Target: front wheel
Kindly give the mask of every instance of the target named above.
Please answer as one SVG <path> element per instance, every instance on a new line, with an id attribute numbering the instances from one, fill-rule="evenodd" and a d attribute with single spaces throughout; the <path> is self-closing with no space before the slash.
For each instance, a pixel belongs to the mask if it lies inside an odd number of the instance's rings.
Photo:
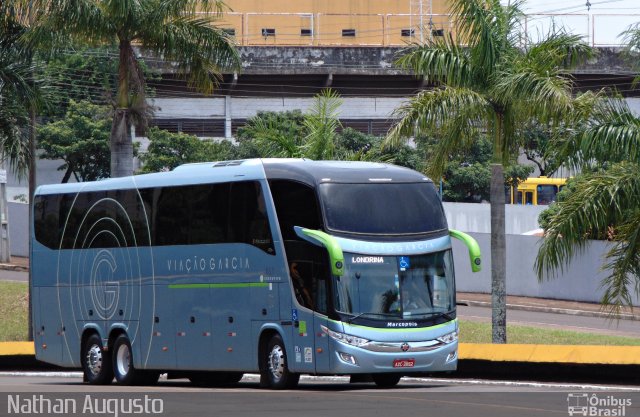
<path id="1" fill-rule="evenodd" d="M 95 385 L 103 385 L 110 384 L 114 376 L 111 364 L 111 358 L 108 353 L 104 350 L 101 338 L 96 334 L 91 334 L 84 343 L 82 347 L 81 358 L 81 362 L 84 374 L 84 380 L 90 384 Z"/>
<path id="2" fill-rule="evenodd" d="M 265 364 L 264 364 L 261 377 L 269 388 L 278 390 L 282 389 L 293 388 L 298 384 L 300 375 L 289 371 L 286 352 L 282 338 L 276 334 L 269 341 L 266 352 Z"/>
<path id="3" fill-rule="evenodd" d="M 378 387 L 383 388 L 390 388 L 396 386 L 399 382 L 402 376 L 395 374 L 386 374 L 372 374 L 372 378 L 374 382 Z"/>

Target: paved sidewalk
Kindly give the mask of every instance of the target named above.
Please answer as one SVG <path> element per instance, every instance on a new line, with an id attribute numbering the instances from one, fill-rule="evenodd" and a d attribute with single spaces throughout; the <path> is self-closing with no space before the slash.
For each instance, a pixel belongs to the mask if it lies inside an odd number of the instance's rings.
<path id="1" fill-rule="evenodd" d="M 564 300 L 560 300 L 536 298 L 516 296 L 507 296 L 507 309 L 533 311 L 586 316 L 612 318 L 610 314 L 599 304 Z M 465 293 L 457 292 L 457 303 L 472 306 L 491 307 L 491 295 L 480 293 Z M 640 320 L 640 309 L 632 310 L 628 308 L 623 308 L 619 318 L 627 320 Z"/>

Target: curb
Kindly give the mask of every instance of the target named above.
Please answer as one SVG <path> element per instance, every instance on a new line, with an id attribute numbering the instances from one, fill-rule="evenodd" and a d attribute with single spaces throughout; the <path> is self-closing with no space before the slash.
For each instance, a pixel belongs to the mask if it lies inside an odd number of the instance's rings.
<path id="1" fill-rule="evenodd" d="M 640 316 L 629 314 L 621 314 L 618 316 L 613 316 L 608 313 L 596 311 L 579 310 L 550 307 L 544 307 L 515 304 L 511 304 L 507 303 L 507 308 L 517 310 L 536 312 L 541 312 L 563 314 L 570 315 L 594 317 L 610 319 L 616 320 L 617 319 L 637 321 L 640 321 Z M 471 306 L 491 308 L 492 306 L 490 302 L 466 300 L 461 299 L 457 302 Z"/>
<path id="2" fill-rule="evenodd" d="M 6 270 L 20 272 L 28 272 L 30 268 L 22 266 L 13 264 L 10 264 L 0 263 L 0 270 Z"/>

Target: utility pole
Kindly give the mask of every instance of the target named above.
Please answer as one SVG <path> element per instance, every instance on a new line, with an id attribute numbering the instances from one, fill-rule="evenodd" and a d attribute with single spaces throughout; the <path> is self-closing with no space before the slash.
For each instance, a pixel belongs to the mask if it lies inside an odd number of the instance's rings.
<path id="1" fill-rule="evenodd" d="M 10 263 L 10 257 L 9 233 L 8 228 L 8 215 L 7 192 L 6 188 L 7 184 L 7 172 L 4 166 L 4 161 L 0 165 L 0 263 Z"/>

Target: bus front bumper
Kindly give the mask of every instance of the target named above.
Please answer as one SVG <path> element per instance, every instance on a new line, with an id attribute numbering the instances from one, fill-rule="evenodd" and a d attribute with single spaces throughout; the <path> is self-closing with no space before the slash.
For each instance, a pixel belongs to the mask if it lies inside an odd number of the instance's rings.
<path id="1" fill-rule="evenodd" d="M 337 374 L 347 374 L 368 373 L 389 372 L 407 374 L 414 373 L 455 371 L 457 366 L 458 341 L 437 346 L 428 350 L 417 348 L 413 350 L 411 345 L 398 343 L 398 350 L 394 352 L 395 344 L 390 344 L 388 349 L 371 350 L 349 345 L 332 340 L 330 344 L 332 355 L 331 361 L 332 373 Z"/>

